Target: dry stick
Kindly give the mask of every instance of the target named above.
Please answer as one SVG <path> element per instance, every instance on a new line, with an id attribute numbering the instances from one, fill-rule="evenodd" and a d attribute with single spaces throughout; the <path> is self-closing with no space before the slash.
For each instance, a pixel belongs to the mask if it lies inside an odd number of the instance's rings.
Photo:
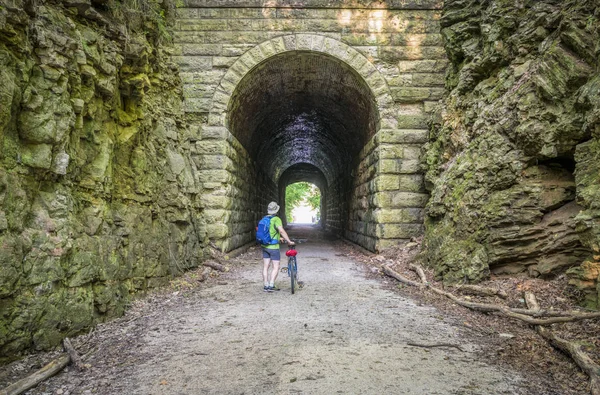
<path id="1" fill-rule="evenodd" d="M 462 284 L 464 285 L 459 285 L 453 286 L 458 290 L 465 291 L 469 293 L 486 296 L 498 296 L 504 299 L 508 298 L 508 294 L 505 291 L 493 288 L 478 286 L 470 284 Z"/>
<path id="2" fill-rule="evenodd" d="M 68 354 L 64 354 L 54 360 L 39 370 L 21 380 L 20 380 L 0 391 L 0 395 L 17 395 L 22 393 L 33 387 L 62 370 L 70 362 L 71 358 Z"/>
<path id="3" fill-rule="evenodd" d="M 551 331 L 541 326 L 536 326 L 535 328 L 538 333 L 552 345 L 569 355 L 575 362 L 590 378 L 590 391 L 592 395 L 600 395 L 600 365 L 597 364 L 582 350 L 580 345 L 568 341 L 559 337 Z M 539 310 L 540 307 L 534 294 L 530 292 L 525 292 L 525 300 L 529 308 L 533 310 Z"/>
<path id="4" fill-rule="evenodd" d="M 78 371 L 81 371 L 85 369 L 85 368 L 78 353 L 72 345 L 68 337 L 63 340 L 63 345 L 65 350 L 69 355 L 72 363 Z"/>
<path id="5" fill-rule="evenodd" d="M 410 346 L 422 347 L 426 348 L 441 347 L 451 347 L 456 348 L 464 353 L 464 349 L 459 346 L 459 345 L 448 343 L 442 343 L 426 344 L 411 342 L 407 342 L 406 344 Z"/>
<path id="6" fill-rule="evenodd" d="M 229 270 L 229 268 L 216 262 L 212 261 L 205 261 L 201 264 L 203 265 L 222 272 L 228 272 Z"/>

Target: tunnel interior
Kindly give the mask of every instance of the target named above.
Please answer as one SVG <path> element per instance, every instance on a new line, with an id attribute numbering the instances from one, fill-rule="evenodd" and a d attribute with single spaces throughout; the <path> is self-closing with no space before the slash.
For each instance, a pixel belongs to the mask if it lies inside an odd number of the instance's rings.
<path id="1" fill-rule="evenodd" d="M 378 112 L 375 100 L 369 87 L 358 73 L 345 63 L 329 55 L 306 51 L 291 51 L 274 56 L 262 62 L 244 76 L 237 86 L 229 103 L 227 123 L 228 129 L 246 151 L 251 163 L 250 169 L 240 176 L 256 188 L 255 198 L 250 204 L 257 217 L 263 214 L 269 200 L 276 200 L 284 207 L 285 187 L 290 184 L 301 181 L 311 182 L 320 188 L 322 194 L 321 225 L 329 230 L 341 235 L 347 226 L 350 214 L 352 190 L 356 187 L 356 177 L 361 159 L 359 153 L 378 128 Z"/>

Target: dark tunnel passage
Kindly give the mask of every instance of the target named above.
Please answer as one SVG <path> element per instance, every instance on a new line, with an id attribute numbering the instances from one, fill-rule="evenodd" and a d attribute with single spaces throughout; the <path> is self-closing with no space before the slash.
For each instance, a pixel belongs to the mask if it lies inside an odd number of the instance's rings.
<path id="1" fill-rule="evenodd" d="M 253 69 L 238 84 L 232 96 L 228 110 L 228 128 L 248 154 L 251 169 L 242 176 L 257 189 L 252 209 L 257 217 L 263 215 L 268 201 L 277 200 L 283 208 L 286 185 L 301 181 L 306 181 L 315 184 L 322 191 L 321 226 L 340 235 L 347 229 L 352 208 L 352 190 L 357 187 L 356 178 L 361 160 L 359 154 L 378 128 L 378 112 L 376 103 L 370 89 L 360 75 L 344 62 L 326 54 L 304 51 L 291 51 L 268 58 Z"/>

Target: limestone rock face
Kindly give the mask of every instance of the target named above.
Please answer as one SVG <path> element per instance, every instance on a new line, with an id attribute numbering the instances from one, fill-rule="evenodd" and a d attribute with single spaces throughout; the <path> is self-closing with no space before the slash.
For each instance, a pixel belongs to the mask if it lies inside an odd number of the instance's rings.
<path id="1" fill-rule="evenodd" d="M 191 150 L 196 141 L 195 132 L 181 122 L 181 88 L 176 66 L 169 61 L 168 48 L 154 39 L 152 20 L 144 20 L 143 34 L 137 34 L 135 26 L 126 29 L 115 16 L 94 9 L 89 2 L 60 3 L 41 1 L 33 8 L 17 1 L 0 9 L 0 357 L 10 357 L 27 348 L 44 349 L 57 345 L 63 337 L 81 332 L 95 323 L 122 313 L 132 295 L 168 281 L 169 276 L 198 265 L 203 257 L 207 243 L 195 163 Z"/>
<path id="2" fill-rule="evenodd" d="M 513 273 L 526 272 L 530 275 L 550 275 L 587 262 L 588 267 L 597 261 L 600 244 L 600 142 L 600 72 L 599 68 L 600 12 L 596 1 L 535 1 L 513 2 L 498 0 L 479 1 L 450 0 L 445 2 L 441 23 L 446 49 L 451 63 L 445 80 L 449 94 L 442 102 L 440 116 L 431 125 L 431 138 L 425 149 L 426 182 L 431 192 L 425 219 L 427 256 L 439 276 L 448 281 L 478 281 L 492 273 Z M 591 300 L 597 301 L 596 281 L 588 270 L 584 276 Z M 581 280 L 581 270 L 573 269 L 574 283 Z"/>

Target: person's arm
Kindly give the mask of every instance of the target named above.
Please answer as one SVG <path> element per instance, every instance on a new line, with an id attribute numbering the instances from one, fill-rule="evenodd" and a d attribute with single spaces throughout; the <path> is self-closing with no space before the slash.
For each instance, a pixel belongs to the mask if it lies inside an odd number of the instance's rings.
<path id="1" fill-rule="evenodd" d="M 284 239 L 290 245 L 295 245 L 295 243 L 293 241 L 292 242 L 282 226 L 278 226 L 277 229 L 281 236 L 281 239 Z"/>

